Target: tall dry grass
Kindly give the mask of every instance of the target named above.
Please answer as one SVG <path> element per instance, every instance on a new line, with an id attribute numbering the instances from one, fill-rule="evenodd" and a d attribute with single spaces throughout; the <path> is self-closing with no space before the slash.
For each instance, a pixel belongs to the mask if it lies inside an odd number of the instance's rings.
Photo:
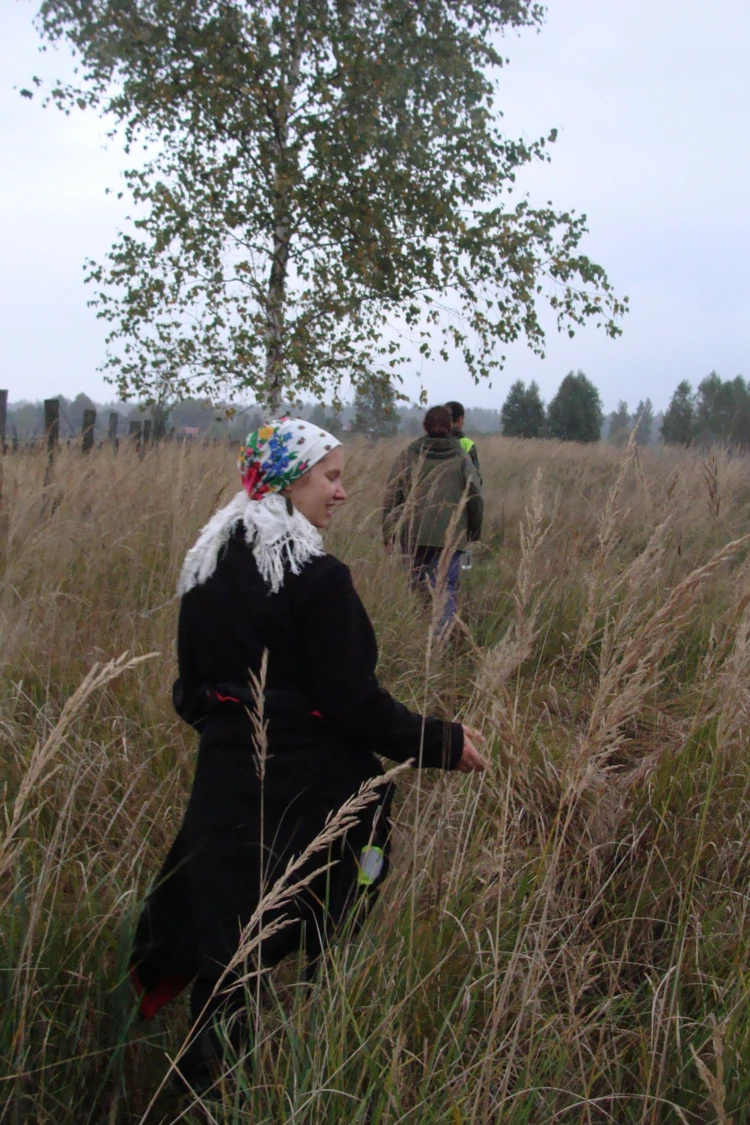
<path id="1" fill-rule="evenodd" d="M 209 513 L 235 491 L 234 454 L 223 447 L 163 446 L 141 460 L 131 451 L 61 452 L 50 480 L 40 455 L 5 457 L 0 515 L 0 729 L 5 817 L 0 833 L 2 975 L 0 1121 L 68 1123 L 171 1121 L 349 1123 L 722 1123 L 748 1120 L 750 1041 L 748 978 L 750 571 L 747 564 L 748 462 L 727 456 L 494 439 L 480 442 L 486 501 L 486 534 L 462 583 L 462 635 L 448 647 L 434 643 L 428 610 L 408 593 L 404 570 L 380 546 L 378 505 L 398 442 L 347 447 L 349 502 L 329 534 L 330 549 L 349 563 L 380 638 L 382 680 L 403 701 L 480 725 L 488 736 L 491 768 L 481 777 L 411 775 L 400 782 L 393 872 L 372 917 L 355 940 L 342 942 L 311 990 L 299 987 L 293 964 L 247 986 L 257 1040 L 249 1057 L 234 1060 L 215 1096 L 203 1106 L 176 1100 L 160 1085 L 188 1030 L 186 1006 L 178 1002 L 152 1025 L 138 1024 L 126 976 L 130 937 L 141 899 L 179 821 L 191 780 L 195 740 L 171 712 L 177 574 L 185 551 Z"/>

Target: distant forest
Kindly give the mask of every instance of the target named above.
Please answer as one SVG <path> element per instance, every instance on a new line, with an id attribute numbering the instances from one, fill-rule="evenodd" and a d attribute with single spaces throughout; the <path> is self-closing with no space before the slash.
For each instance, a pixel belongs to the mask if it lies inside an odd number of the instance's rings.
<path id="1" fill-rule="evenodd" d="M 468 406 L 466 410 L 464 432 L 470 435 L 501 433 L 508 436 L 547 438 L 588 442 L 606 440 L 618 446 L 626 443 L 635 427 L 637 444 L 721 445 L 742 449 L 750 449 L 750 386 L 741 375 L 726 381 L 713 371 L 694 388 L 685 380 L 675 389 L 666 412 L 655 415 L 650 399 L 639 402 L 632 410 L 624 400 L 610 414 L 603 413 L 599 391 L 581 370 L 566 374 L 549 405 L 542 401 L 538 385 L 517 380 L 510 386 L 501 409 Z M 321 403 L 305 402 L 289 405 L 285 412 L 302 417 L 336 433 L 358 432 L 372 438 L 400 435 L 415 437 L 422 433 L 423 405 L 399 403 L 392 387 L 376 380 L 356 393 L 354 402 L 338 408 Z M 225 438 L 237 442 L 264 420 L 259 406 L 236 407 L 228 403 L 210 404 L 204 400 L 185 399 L 160 410 L 159 430 L 175 437 Z M 71 399 L 59 394 L 60 441 L 72 440 L 82 433 L 84 410 L 96 409 L 95 440 L 103 440 L 109 432 L 111 415 L 116 414 L 118 435 L 127 436 L 131 423 L 156 418 L 155 410 L 127 403 L 96 403 L 82 393 Z M 44 402 L 19 402 L 8 404 L 5 432 L 5 442 L 24 441 L 44 435 Z"/>
<path id="2" fill-rule="evenodd" d="M 174 427 L 175 435 L 183 435 L 185 431 L 197 430 L 200 437 L 226 437 L 238 441 L 263 420 L 259 407 L 236 407 L 233 417 L 231 404 L 225 403 L 214 406 L 199 399 L 188 399 L 173 404 L 168 411 L 168 429 Z M 97 440 L 107 437 L 110 413 L 118 413 L 118 431 L 122 437 L 127 434 L 130 421 L 142 421 L 153 416 L 150 409 L 141 409 L 137 404 L 117 402 L 98 403 L 82 393 L 70 399 L 63 395 L 51 395 L 59 400 L 61 441 L 81 434 L 84 409 L 94 409 L 97 413 L 95 436 Z M 20 441 L 42 436 L 44 432 L 43 401 L 21 401 L 8 404 L 6 431 L 6 441 L 16 434 Z M 466 432 L 483 433 L 498 433 L 501 429 L 500 410 L 468 407 Z M 408 436 L 419 434 L 425 407 L 404 405 L 396 408 L 400 431 Z M 289 409 L 296 415 L 325 425 L 331 418 L 332 409 L 322 404 L 306 402 Z M 353 424 L 356 413 L 356 403 L 344 406 L 337 416 L 338 428 L 347 429 Z"/>
<path id="3" fill-rule="evenodd" d="M 216 407 L 197 399 L 188 399 L 171 405 L 168 414 L 168 427 L 178 436 L 195 429 L 200 437 L 223 437 L 233 440 L 240 440 L 263 419 L 259 409 L 239 407 L 233 417 L 227 415 L 228 403 Z M 102 440 L 107 437 L 110 413 L 118 414 L 118 433 L 126 437 L 130 421 L 141 421 L 152 416 L 150 409 L 142 410 L 137 404 L 112 402 L 99 403 L 82 393 L 71 399 L 63 395 L 56 395 L 60 405 L 60 440 L 65 441 L 81 434 L 84 409 L 94 409 L 97 413 L 95 440 Z M 44 432 L 43 401 L 20 401 L 8 403 L 6 441 L 10 441 L 15 434 L 20 441 L 41 436 Z M 502 433 L 501 410 L 482 407 L 466 407 L 465 433 L 475 435 Z M 396 407 L 398 422 L 397 431 L 405 436 L 417 436 L 422 432 L 421 425 L 426 407 L 404 404 Z M 293 409 L 296 415 L 325 425 L 331 421 L 331 408 L 321 404 L 307 402 Z M 339 427 L 345 430 L 352 426 L 356 415 L 356 403 L 344 406 L 337 417 Z M 602 437 L 606 438 L 609 428 L 609 418 L 602 427 Z M 659 414 L 654 421 L 662 421 Z"/>

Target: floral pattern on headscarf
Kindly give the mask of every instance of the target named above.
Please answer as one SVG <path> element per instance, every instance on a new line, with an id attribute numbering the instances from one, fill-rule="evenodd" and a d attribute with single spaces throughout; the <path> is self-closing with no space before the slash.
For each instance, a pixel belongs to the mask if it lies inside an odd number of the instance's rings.
<path id="1" fill-rule="evenodd" d="M 340 442 L 325 431 L 299 419 L 283 418 L 271 422 L 248 434 L 238 462 L 244 488 L 251 500 L 259 500 L 271 493 L 279 492 L 290 485 Z"/>

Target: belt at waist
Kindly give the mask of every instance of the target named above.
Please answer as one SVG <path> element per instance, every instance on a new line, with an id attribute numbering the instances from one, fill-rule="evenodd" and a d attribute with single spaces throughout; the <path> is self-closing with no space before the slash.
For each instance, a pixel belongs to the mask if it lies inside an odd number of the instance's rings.
<path id="1" fill-rule="evenodd" d="M 248 712 L 258 715 L 258 699 L 249 686 L 230 683 L 203 684 L 187 699 L 181 681 L 177 680 L 173 688 L 173 703 L 178 714 L 187 722 L 200 731 L 212 717 L 233 714 L 246 716 Z M 315 707 L 313 702 L 305 693 L 291 689 L 285 690 L 266 688 L 263 695 L 262 708 L 263 717 L 269 719 L 294 716 L 303 719 L 309 718 L 320 721 L 323 717 Z"/>
<path id="2" fill-rule="evenodd" d="M 248 687 L 232 684 L 221 683 L 214 686 L 204 685 L 201 689 L 204 693 L 204 697 L 209 707 L 240 707 L 243 711 L 248 710 L 257 714 L 259 710 L 258 699 L 254 692 Z M 321 717 L 320 712 L 316 710 L 310 698 L 302 692 L 266 688 L 263 695 L 263 714 L 282 713 Z"/>

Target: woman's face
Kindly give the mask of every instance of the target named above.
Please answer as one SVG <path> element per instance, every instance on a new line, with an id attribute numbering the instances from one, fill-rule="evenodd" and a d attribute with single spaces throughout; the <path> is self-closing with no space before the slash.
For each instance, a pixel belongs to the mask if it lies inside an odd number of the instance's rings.
<path id="1" fill-rule="evenodd" d="M 344 458 L 342 449 L 339 445 L 300 477 L 288 488 L 287 493 L 293 504 L 316 528 L 325 529 L 330 521 L 335 506 L 345 501 L 347 497 L 342 485 Z"/>

